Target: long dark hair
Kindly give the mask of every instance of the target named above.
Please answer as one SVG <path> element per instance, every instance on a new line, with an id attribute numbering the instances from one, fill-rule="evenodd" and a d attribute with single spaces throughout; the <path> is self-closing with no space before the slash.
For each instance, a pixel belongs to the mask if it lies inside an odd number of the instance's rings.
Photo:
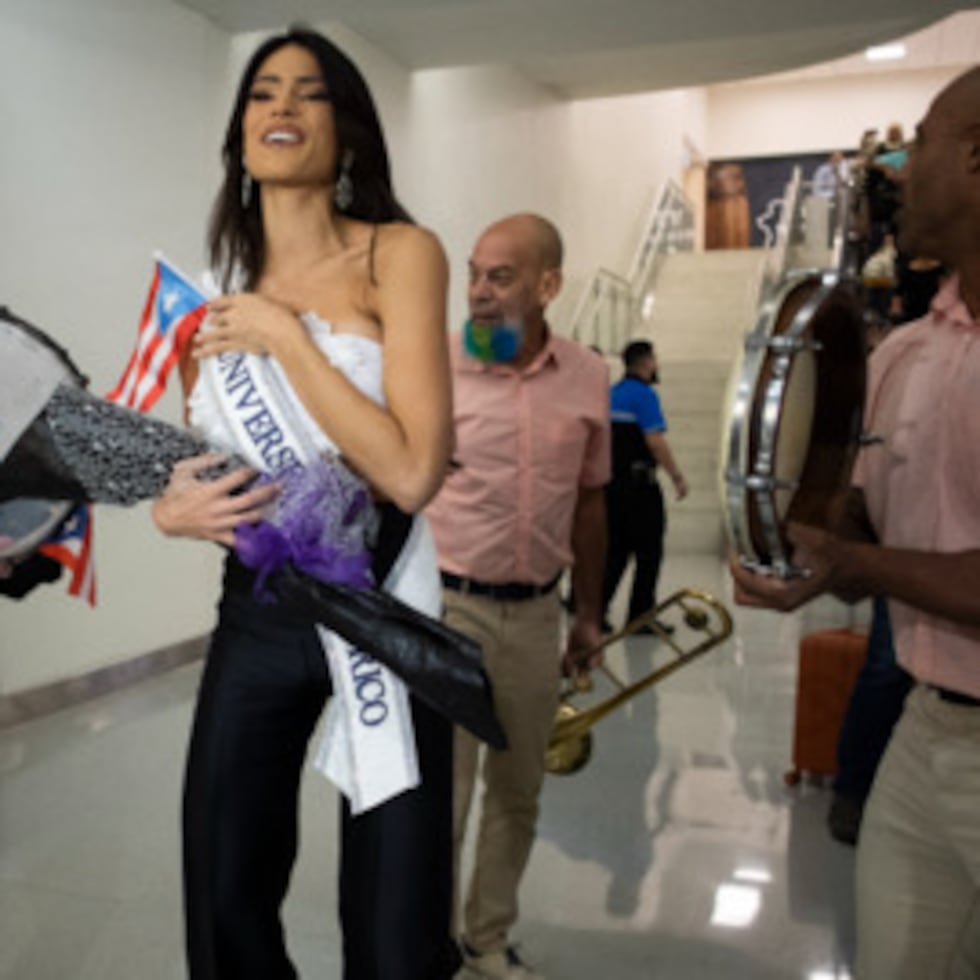
<path id="1" fill-rule="evenodd" d="M 259 193 L 253 192 L 247 206 L 242 203 L 243 160 L 243 118 L 254 79 L 262 63 L 277 50 L 291 43 L 310 51 L 318 64 L 333 106 L 336 127 L 338 164 L 347 155 L 353 157 L 350 171 L 354 200 L 343 212 L 350 217 L 373 223 L 413 220 L 394 195 L 387 150 L 375 104 L 362 74 L 346 55 L 322 35 L 303 27 L 294 27 L 267 40 L 256 50 L 242 75 L 222 149 L 225 177 L 213 207 L 207 235 L 211 264 L 226 290 L 238 276 L 241 284 L 251 289 L 260 277 L 265 258 L 265 245 Z"/>

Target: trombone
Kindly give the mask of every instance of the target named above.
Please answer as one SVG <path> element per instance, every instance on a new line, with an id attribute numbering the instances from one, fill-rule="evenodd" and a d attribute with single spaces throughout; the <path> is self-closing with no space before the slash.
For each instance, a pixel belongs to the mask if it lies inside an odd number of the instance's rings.
<path id="1" fill-rule="evenodd" d="M 633 697 L 719 644 L 731 635 L 733 626 L 731 614 L 723 604 L 707 592 L 694 588 L 685 588 L 674 593 L 656 607 L 631 621 L 620 631 L 607 637 L 583 659 L 594 654 L 648 626 L 672 649 L 673 659 L 627 687 L 604 663 L 600 669 L 618 690 L 606 700 L 583 710 L 576 709 L 569 701 L 574 694 L 593 689 L 588 674 L 581 674 L 563 691 L 546 754 L 546 771 L 565 776 L 578 771 L 588 763 L 592 750 L 592 726 Z M 702 637 L 686 649 L 660 625 L 659 618 L 663 611 L 675 605 L 682 611 L 684 625 Z"/>

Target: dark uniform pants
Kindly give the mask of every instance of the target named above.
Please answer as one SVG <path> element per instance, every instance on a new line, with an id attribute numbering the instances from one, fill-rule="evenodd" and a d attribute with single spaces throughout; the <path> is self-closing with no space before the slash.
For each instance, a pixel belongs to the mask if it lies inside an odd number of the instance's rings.
<path id="1" fill-rule="evenodd" d="M 605 610 L 616 591 L 630 556 L 636 560 L 629 605 L 628 621 L 647 612 L 656 604 L 656 591 L 662 559 L 666 519 L 663 495 L 655 477 L 651 474 L 648 478 L 636 477 L 611 481 L 606 490 L 608 531 L 607 558 L 603 591 L 603 604 Z"/>

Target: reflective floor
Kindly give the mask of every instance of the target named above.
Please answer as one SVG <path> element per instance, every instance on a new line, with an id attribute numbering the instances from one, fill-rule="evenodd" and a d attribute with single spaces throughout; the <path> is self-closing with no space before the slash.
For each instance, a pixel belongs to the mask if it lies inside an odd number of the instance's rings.
<path id="1" fill-rule="evenodd" d="M 782 781 L 791 756 L 797 642 L 802 631 L 852 622 L 852 614 L 829 599 L 796 616 L 737 610 L 735 637 L 658 684 L 596 726 L 593 759 L 579 774 L 547 779 L 539 836 L 522 894 L 521 951 L 550 980 L 736 980 L 846 980 L 853 954 L 852 897 L 853 850 L 831 840 L 824 826 L 830 791 L 807 784 L 789 790 Z M 0 734 L 0 977 L 21 980 L 166 980 L 184 976 L 181 946 L 178 817 L 181 769 L 199 667 L 195 665 L 78 708 Z M 303 847 L 285 914 L 290 947 L 304 980 L 340 977 L 335 916 L 336 799 L 333 790 L 310 769 L 304 785 Z M 686 584 L 705 588 L 730 601 L 721 563 L 701 557 L 671 557 L 663 575 L 662 594 Z M 609 663 L 623 679 L 634 679 L 666 657 L 659 641 L 644 637 L 627 640 L 610 651 Z M 595 696 L 609 692 L 600 680 Z"/>

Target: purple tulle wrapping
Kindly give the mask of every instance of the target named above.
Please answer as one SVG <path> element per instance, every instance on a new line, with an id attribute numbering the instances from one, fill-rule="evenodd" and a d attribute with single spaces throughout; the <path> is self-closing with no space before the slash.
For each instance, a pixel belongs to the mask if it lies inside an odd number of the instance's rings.
<path id="1" fill-rule="evenodd" d="M 288 562 L 320 581 L 342 584 L 357 588 L 368 588 L 373 584 L 368 540 L 374 531 L 375 515 L 366 486 L 337 460 L 322 459 L 298 473 L 281 479 L 282 489 L 265 519 L 251 525 L 241 524 L 235 529 L 235 550 L 241 562 L 256 573 L 255 594 L 266 599 L 265 584 L 267 577 Z"/>

